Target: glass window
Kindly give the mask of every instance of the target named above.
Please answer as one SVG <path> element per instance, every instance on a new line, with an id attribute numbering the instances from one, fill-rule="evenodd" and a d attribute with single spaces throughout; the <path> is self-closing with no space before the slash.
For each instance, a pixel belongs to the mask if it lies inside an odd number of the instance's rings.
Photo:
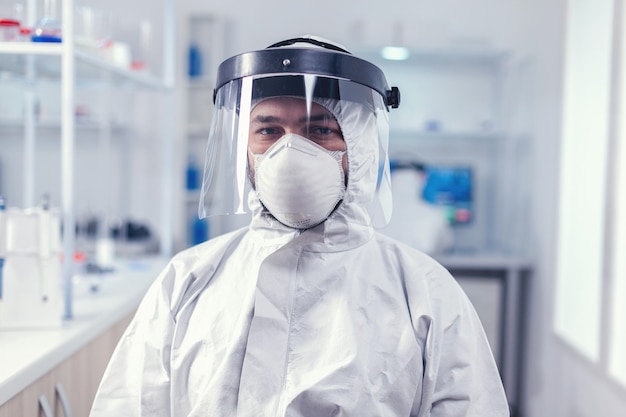
<path id="1" fill-rule="evenodd" d="M 609 362 L 610 374 L 626 386 L 626 329 L 626 258 L 623 254 L 626 254 L 626 77 L 622 71 L 618 100 L 620 106 L 617 115 L 619 121 L 616 141 L 613 192 L 614 215 L 612 235 L 612 279 L 613 287 L 610 292 L 612 299 L 611 323 L 609 347 L 610 357 Z M 623 40 L 623 34 L 626 30 L 626 7 L 623 7 L 620 25 Z M 621 53 L 622 69 L 626 62 L 626 43 L 621 44 Z"/>
<path id="2" fill-rule="evenodd" d="M 600 306 L 603 277 L 604 254 L 607 157 L 608 153 L 612 23 L 613 0 L 571 0 L 568 12 L 565 69 L 564 102 L 560 180 L 555 327 L 557 333 L 591 360 L 598 360 L 600 352 Z"/>

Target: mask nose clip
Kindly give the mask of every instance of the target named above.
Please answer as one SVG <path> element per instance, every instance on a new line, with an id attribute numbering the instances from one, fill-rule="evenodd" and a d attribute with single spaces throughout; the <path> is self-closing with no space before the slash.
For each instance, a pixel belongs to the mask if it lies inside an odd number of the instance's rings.
<path id="1" fill-rule="evenodd" d="M 282 151 L 288 148 L 307 154 L 315 157 L 318 153 L 316 150 L 310 147 L 307 147 L 298 143 L 293 139 L 297 136 L 301 140 L 305 140 L 310 143 L 319 146 L 312 141 L 304 137 L 298 135 L 292 134 L 287 134 L 282 137 L 279 141 L 284 139 L 284 143 L 274 149 L 268 154 L 268 158 L 272 158 Z"/>
<path id="2" fill-rule="evenodd" d="M 318 152 L 314 151 L 313 149 L 302 146 L 300 146 L 296 143 L 292 142 L 288 142 L 285 147 L 291 148 L 300 152 L 302 152 L 312 156 L 316 156 Z M 311 141 L 309 139 L 305 138 L 307 141 Z"/>

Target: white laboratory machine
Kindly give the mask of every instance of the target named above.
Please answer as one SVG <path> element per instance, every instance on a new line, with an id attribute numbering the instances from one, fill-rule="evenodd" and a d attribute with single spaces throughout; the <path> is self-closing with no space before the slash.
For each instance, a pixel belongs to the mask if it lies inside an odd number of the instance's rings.
<path id="1" fill-rule="evenodd" d="M 61 232 L 59 211 L 49 208 L 46 203 L 40 207 L 25 209 L 6 207 L 4 199 L 0 196 L 0 329 L 25 329 L 54 327 L 62 325 L 63 309 Z"/>

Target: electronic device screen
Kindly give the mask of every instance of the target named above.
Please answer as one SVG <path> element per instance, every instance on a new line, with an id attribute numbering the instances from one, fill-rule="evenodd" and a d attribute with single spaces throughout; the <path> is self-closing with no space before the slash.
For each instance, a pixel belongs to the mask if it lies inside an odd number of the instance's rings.
<path id="1" fill-rule="evenodd" d="M 446 216 L 451 224 L 468 224 L 473 218 L 473 207 L 472 203 L 473 185 L 473 180 L 472 169 L 468 167 L 454 167 L 426 166 L 424 170 L 425 176 L 425 184 L 423 188 L 422 195 L 424 200 L 433 204 L 446 207 Z"/>

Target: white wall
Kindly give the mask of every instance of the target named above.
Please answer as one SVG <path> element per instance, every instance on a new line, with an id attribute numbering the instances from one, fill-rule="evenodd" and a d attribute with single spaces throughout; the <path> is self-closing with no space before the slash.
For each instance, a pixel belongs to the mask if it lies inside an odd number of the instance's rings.
<path id="1" fill-rule="evenodd" d="M 571 416 L 575 417 L 608 416 L 622 416 L 626 414 L 626 389 L 610 382 L 598 364 L 592 363 L 578 354 L 565 343 L 558 339 L 553 332 L 553 323 L 555 291 L 557 200 L 559 185 L 557 175 L 559 171 L 564 60 L 566 0 L 529 4 L 527 17 L 528 31 L 525 47 L 532 54 L 535 70 L 534 94 L 535 98 L 534 137 L 536 149 L 534 160 L 535 166 L 533 182 L 535 193 L 533 208 L 534 235 L 537 248 L 535 256 L 537 272 L 531 290 L 530 325 L 527 360 L 528 366 L 524 397 L 525 408 L 528 416 Z"/>
<path id="2" fill-rule="evenodd" d="M 495 47 L 510 46 L 516 36 L 518 8 L 525 2 L 519 1 L 476 0 L 469 1 L 453 0 L 439 0 L 435 2 L 426 0 L 356 1 L 338 0 L 323 0 L 312 2 L 290 2 L 282 0 L 272 0 L 257 2 L 249 0 L 239 1 L 219 1 L 186 0 L 183 7 L 194 10 L 217 11 L 232 22 L 232 30 L 229 48 L 234 52 L 242 52 L 266 46 L 272 43 L 296 35 L 311 33 L 335 40 L 351 48 L 356 48 L 362 45 L 379 46 L 399 39 L 415 47 L 452 44 L 479 45 L 489 44 Z M 394 27 L 399 23 L 401 27 L 400 34 Z"/>

